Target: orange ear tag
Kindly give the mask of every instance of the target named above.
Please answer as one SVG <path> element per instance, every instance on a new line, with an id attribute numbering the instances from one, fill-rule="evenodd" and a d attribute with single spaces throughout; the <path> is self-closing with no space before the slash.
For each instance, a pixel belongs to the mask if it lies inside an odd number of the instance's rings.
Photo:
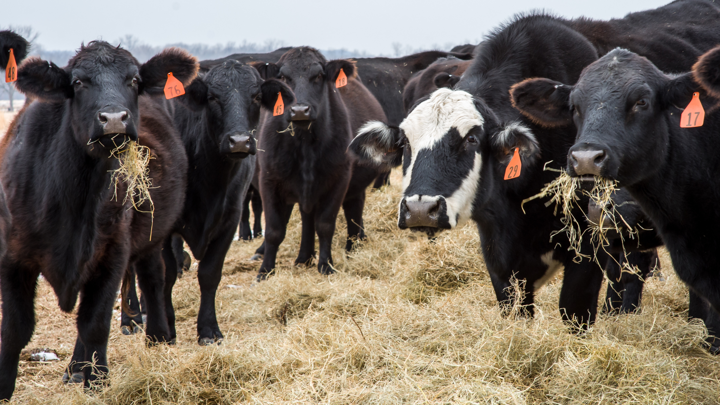
<path id="1" fill-rule="evenodd" d="M 171 99 L 178 96 L 186 94 L 185 93 L 184 87 L 180 81 L 173 76 L 172 72 L 168 73 L 168 78 L 165 86 L 164 91 L 166 99 Z"/>
<path id="2" fill-rule="evenodd" d="M 694 91 L 692 99 L 686 108 L 683 112 L 681 116 L 680 125 L 681 128 L 688 128 L 701 127 L 704 123 L 704 117 L 705 113 L 701 103 L 699 99 L 699 93 Z"/>
<path id="3" fill-rule="evenodd" d="M 11 47 L 8 63 L 6 69 L 6 74 L 5 81 L 6 83 L 13 82 L 17 80 L 17 66 L 13 51 Z"/>
<path id="4" fill-rule="evenodd" d="M 514 154 L 506 169 L 505 174 L 504 180 L 509 180 L 517 178 L 520 175 L 522 166 L 521 160 L 519 154 L 519 148 L 515 148 Z"/>
<path id="5" fill-rule="evenodd" d="M 347 77 L 342 68 L 341 68 L 337 78 L 336 81 L 336 88 L 344 87 L 347 83 Z"/>
<path id="6" fill-rule="evenodd" d="M 278 116 L 283 115 L 284 111 L 284 103 L 282 99 L 281 93 L 279 91 L 278 96 L 278 98 L 275 104 L 273 111 L 273 116 Z"/>

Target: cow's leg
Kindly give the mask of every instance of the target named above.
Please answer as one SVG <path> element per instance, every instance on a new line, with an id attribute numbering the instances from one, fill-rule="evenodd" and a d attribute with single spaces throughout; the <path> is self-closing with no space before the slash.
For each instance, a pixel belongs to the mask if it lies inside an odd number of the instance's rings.
<path id="1" fill-rule="evenodd" d="M 4 260 L 0 272 L 0 288 L 2 292 L 2 324 L 0 334 L 0 400 L 9 399 L 13 393 L 17 376 L 20 353 L 30 340 L 34 331 L 35 321 L 34 302 L 36 291 L 38 272 L 22 268 L 19 264 Z"/>
<path id="2" fill-rule="evenodd" d="M 386 185 L 390 185 L 390 181 L 389 179 L 390 175 L 390 171 L 386 172 L 384 172 L 379 175 L 378 176 L 375 180 L 373 187 L 373 188 L 378 189 Z"/>
<path id="3" fill-rule="evenodd" d="M 62 378 L 62 382 L 66 384 L 78 384 L 83 383 L 85 378 L 83 369 L 85 365 L 85 347 L 77 335 L 72 357 L 70 362 L 66 368 L 65 372 Z"/>
<path id="4" fill-rule="evenodd" d="M 366 236 L 364 231 L 363 216 L 363 212 L 366 196 L 364 190 L 361 194 L 352 199 L 344 201 L 342 205 L 347 224 L 348 235 L 346 243 L 346 251 L 351 251 L 354 247 L 357 241 L 365 240 Z"/>
<path id="5" fill-rule="evenodd" d="M 239 239 L 244 240 L 249 240 L 253 239 L 252 231 L 249 220 L 250 218 L 250 205 L 252 201 L 252 197 L 254 193 L 254 189 L 250 186 L 242 203 L 243 204 L 240 224 L 239 231 Z"/>
<path id="6" fill-rule="evenodd" d="M 166 269 L 163 260 L 162 250 L 158 245 L 152 252 L 138 260 L 135 266 L 138 278 L 140 288 L 146 301 L 147 318 L 146 323 L 146 335 L 150 342 L 167 342 L 171 341 L 171 336 L 169 328 L 165 305 L 164 288 L 165 290 L 165 275 Z M 168 252 L 168 256 L 173 256 L 170 237 L 166 239 L 163 243 Z"/>
<path id="7" fill-rule="evenodd" d="M 510 283 L 508 278 L 502 276 L 496 272 L 492 271 L 489 267 L 489 272 L 493 288 L 495 292 L 497 300 L 501 310 L 502 316 L 508 316 L 514 304 L 514 296 L 511 292 L 512 285 Z"/>
<path id="8" fill-rule="evenodd" d="M 629 254 L 626 259 L 630 269 L 625 268 L 622 274 L 622 283 L 625 291 L 623 295 L 621 313 L 631 313 L 640 309 L 641 300 L 644 287 L 644 283 L 654 264 L 656 255 L 654 250 L 649 252 L 633 252 Z"/>
<path id="9" fill-rule="evenodd" d="M 172 291 L 178 277 L 178 271 L 177 254 L 169 254 L 167 247 L 169 236 L 163 243 L 162 257 L 165 265 L 165 273 L 163 293 L 164 304 L 169 331 L 169 343 L 175 343 L 177 335 L 176 332 L 174 307 L 172 300 Z M 174 244 L 174 237 L 177 235 L 173 235 L 172 239 Z"/>
<path id="10" fill-rule="evenodd" d="M 205 255 L 198 265 L 198 277 L 201 293 L 201 300 L 197 323 L 198 343 L 201 345 L 209 345 L 215 343 L 219 343 L 224 339 L 219 327 L 216 316 L 215 300 L 218 286 L 222 276 L 222 269 L 227 252 L 231 246 L 237 220 L 237 215 L 234 221 L 229 221 L 230 226 L 227 226 L 219 232 L 217 237 L 210 242 Z"/>
<path id="11" fill-rule="evenodd" d="M 318 270 L 321 274 L 330 274 L 334 273 L 332 254 L 331 251 L 337 216 L 341 205 L 345 188 L 342 188 L 343 194 L 337 193 L 328 197 L 327 202 L 325 206 L 318 206 L 316 209 L 316 230 L 319 241 L 319 247 Z"/>
<path id="12" fill-rule="evenodd" d="M 315 254 L 315 212 L 313 211 L 308 213 L 303 211 L 301 206 L 300 214 L 301 212 L 302 226 L 302 232 L 300 248 L 298 256 L 295 261 L 295 265 L 310 265 Z"/>
<path id="13" fill-rule="evenodd" d="M 614 255 L 609 255 L 608 259 L 606 260 L 605 271 L 608 281 L 607 285 L 604 312 L 612 312 L 616 311 L 621 307 L 623 300 L 623 286 L 621 283 L 622 277 L 620 264 L 619 263 L 621 255 L 612 254 Z"/>
<path id="14" fill-rule="evenodd" d="M 123 273 L 128 265 L 126 255 L 113 255 L 105 262 L 98 266 L 91 279 L 86 282 L 81 291 L 81 300 L 78 308 L 77 319 L 78 337 L 84 347 L 83 371 L 85 380 L 85 386 L 89 387 L 92 382 L 105 378 L 108 372 L 107 351 L 107 346 L 111 323 L 113 306 Z"/>
<path id="15" fill-rule="evenodd" d="M 256 238 L 263 236 L 262 221 L 262 212 L 263 214 L 262 200 L 260 194 L 257 190 L 254 190 L 251 201 L 253 213 L 254 220 L 253 231 L 253 237 Z"/>
<path id="16" fill-rule="evenodd" d="M 135 266 L 131 265 L 127 270 L 124 278 L 123 279 L 121 290 L 125 292 L 123 300 L 125 300 L 124 305 L 121 305 L 121 332 L 125 335 L 129 335 L 140 332 L 143 322 L 141 310 L 136 288 Z M 125 310 L 129 308 L 130 314 Z"/>
<path id="17" fill-rule="evenodd" d="M 190 256 L 184 250 L 184 242 L 182 238 L 179 234 L 174 234 L 170 237 L 171 239 L 171 245 L 170 243 L 171 250 L 175 258 L 175 264 L 177 268 L 177 277 L 180 279 L 185 271 L 189 270 L 189 265 L 186 269 L 185 264 L 185 258 Z"/>
<path id="18" fill-rule="evenodd" d="M 575 263 L 570 259 L 565 264 L 564 278 L 560 296 L 559 305 L 561 314 L 564 320 L 573 324 L 581 329 L 585 329 L 594 322 L 597 314 L 597 306 L 598 298 L 603 278 L 603 274 L 595 262 L 588 259 L 584 259 L 579 263 Z M 601 252 L 597 253 L 606 256 L 601 259 L 605 260 L 607 256 Z M 587 248 L 582 251 L 590 252 Z M 590 242 L 584 242 L 583 248 L 585 244 Z"/>
<path id="19" fill-rule="evenodd" d="M 258 250 L 263 249 L 263 261 L 257 277 L 257 281 L 265 280 L 271 274 L 275 267 L 276 257 L 279 246 L 284 239 L 286 232 L 286 228 L 293 210 L 293 204 L 287 204 L 279 198 L 272 202 L 266 202 L 266 206 L 273 208 L 266 210 L 266 231 L 265 238 L 262 245 Z"/>

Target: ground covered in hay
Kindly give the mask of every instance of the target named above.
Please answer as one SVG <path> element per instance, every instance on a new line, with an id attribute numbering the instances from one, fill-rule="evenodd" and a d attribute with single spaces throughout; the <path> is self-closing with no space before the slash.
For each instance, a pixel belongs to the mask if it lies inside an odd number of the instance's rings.
<path id="1" fill-rule="evenodd" d="M 194 270 L 179 280 L 175 290 L 179 340 L 177 345 L 146 348 L 142 336 L 121 336 L 116 311 L 109 347 L 112 374 L 107 389 L 87 392 L 77 386 L 65 386 L 59 381 L 71 354 L 75 336 L 73 315 L 60 313 L 50 287 L 41 280 L 37 302 L 38 326 L 28 349 L 48 348 L 56 351 L 61 362 L 22 362 L 14 401 L 23 404 L 137 404 L 326 403 L 330 404 L 385 403 L 618 403 L 707 404 L 720 402 L 720 358 L 709 356 L 701 347 L 705 331 L 701 324 L 687 321 L 687 291 L 674 275 L 667 252 L 661 254 L 666 281 L 648 280 L 641 315 L 603 315 L 585 336 L 570 335 L 561 321 L 557 305 L 562 273 L 539 292 L 537 316 L 532 320 L 502 317 L 478 248 L 478 233 L 472 225 L 441 235 L 434 242 L 396 227 L 396 215 L 399 188 L 395 186 L 369 193 L 365 217 L 369 240 L 351 257 L 344 256 L 345 219 L 339 218 L 333 253 L 339 273 L 325 278 L 314 268 L 292 267 L 299 244 L 300 216 L 295 212 L 278 259 L 278 274 L 257 286 L 251 286 L 259 264 L 246 261 L 260 242 L 234 242 L 225 264 L 217 305 L 219 322 L 226 337 L 221 346 L 201 347 L 196 344 L 195 323 L 200 295 Z M 400 184 L 399 173 L 393 173 L 392 184 Z"/>

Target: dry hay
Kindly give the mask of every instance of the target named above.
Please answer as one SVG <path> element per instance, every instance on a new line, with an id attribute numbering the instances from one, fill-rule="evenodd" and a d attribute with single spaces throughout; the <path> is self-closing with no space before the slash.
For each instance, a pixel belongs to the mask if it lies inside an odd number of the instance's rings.
<path id="1" fill-rule="evenodd" d="M 122 337 L 115 313 L 109 347 L 111 370 L 109 386 L 103 391 L 85 393 L 82 388 L 63 386 L 59 379 L 71 354 L 75 335 L 71 315 L 61 314 L 48 283 L 41 282 L 37 305 L 39 323 L 29 349 L 44 347 L 56 350 L 62 361 L 45 364 L 22 362 L 15 399 L 18 403 L 45 404 L 137 404 L 326 403 L 330 404 L 385 403 L 668 403 L 717 403 L 720 396 L 720 360 L 702 350 L 705 329 L 698 321 L 687 322 L 687 291 L 674 275 L 666 251 L 660 257 L 668 281 L 648 280 L 641 313 L 630 315 L 600 315 L 596 324 L 583 337 L 571 334 L 562 322 L 557 307 L 561 279 L 553 280 L 537 293 L 536 318 L 502 317 L 486 270 L 478 252 L 478 234 L 473 225 L 440 234 L 431 242 L 423 235 L 400 231 L 396 225 L 398 186 L 369 193 L 365 219 L 368 236 L 358 251 L 345 258 L 345 220 L 339 217 L 333 251 L 337 275 L 319 276 L 315 264 L 310 268 L 292 266 L 299 247 L 300 215 L 294 212 L 278 257 L 278 274 L 251 288 L 259 263 L 245 263 L 262 241 L 234 242 L 226 261 L 217 301 L 218 320 L 226 338 L 221 346 L 201 347 L 196 344 L 195 329 L 199 292 L 194 269 L 177 282 L 174 296 L 178 314 L 178 345 L 146 348 L 142 336 Z M 399 172 L 393 172 L 392 184 L 400 184 Z"/>

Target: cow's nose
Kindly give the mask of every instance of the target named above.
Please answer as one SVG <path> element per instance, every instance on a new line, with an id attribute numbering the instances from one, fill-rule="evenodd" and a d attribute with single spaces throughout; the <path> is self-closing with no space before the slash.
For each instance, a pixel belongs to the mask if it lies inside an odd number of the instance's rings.
<path id="1" fill-rule="evenodd" d="M 579 151 L 571 151 L 570 162 L 577 176 L 590 175 L 600 176 L 607 160 L 607 155 L 604 150 L 583 150 Z"/>
<path id="2" fill-rule="evenodd" d="M 231 153 L 246 153 L 255 154 L 255 149 L 253 139 L 251 135 L 247 133 L 240 133 L 238 134 L 234 134 L 229 137 L 229 149 Z"/>
<path id="3" fill-rule="evenodd" d="M 405 225 L 410 228 L 415 227 L 439 227 L 440 200 L 420 201 L 412 201 L 402 200 L 405 223 Z"/>
<path id="4" fill-rule="evenodd" d="M 310 106 L 301 104 L 294 104 L 290 109 L 291 121 L 301 121 L 310 120 Z"/>
<path id="5" fill-rule="evenodd" d="M 103 129 L 103 134 L 124 134 L 126 131 L 126 126 L 129 115 L 127 111 L 121 111 L 119 112 L 100 112 L 98 115 L 98 119 Z"/>
<path id="6" fill-rule="evenodd" d="M 596 226 L 599 226 L 603 229 L 614 229 L 615 225 L 612 219 L 607 215 L 603 215 L 603 211 L 601 206 L 590 200 L 588 207 L 588 211 L 587 218 L 590 222 Z"/>

